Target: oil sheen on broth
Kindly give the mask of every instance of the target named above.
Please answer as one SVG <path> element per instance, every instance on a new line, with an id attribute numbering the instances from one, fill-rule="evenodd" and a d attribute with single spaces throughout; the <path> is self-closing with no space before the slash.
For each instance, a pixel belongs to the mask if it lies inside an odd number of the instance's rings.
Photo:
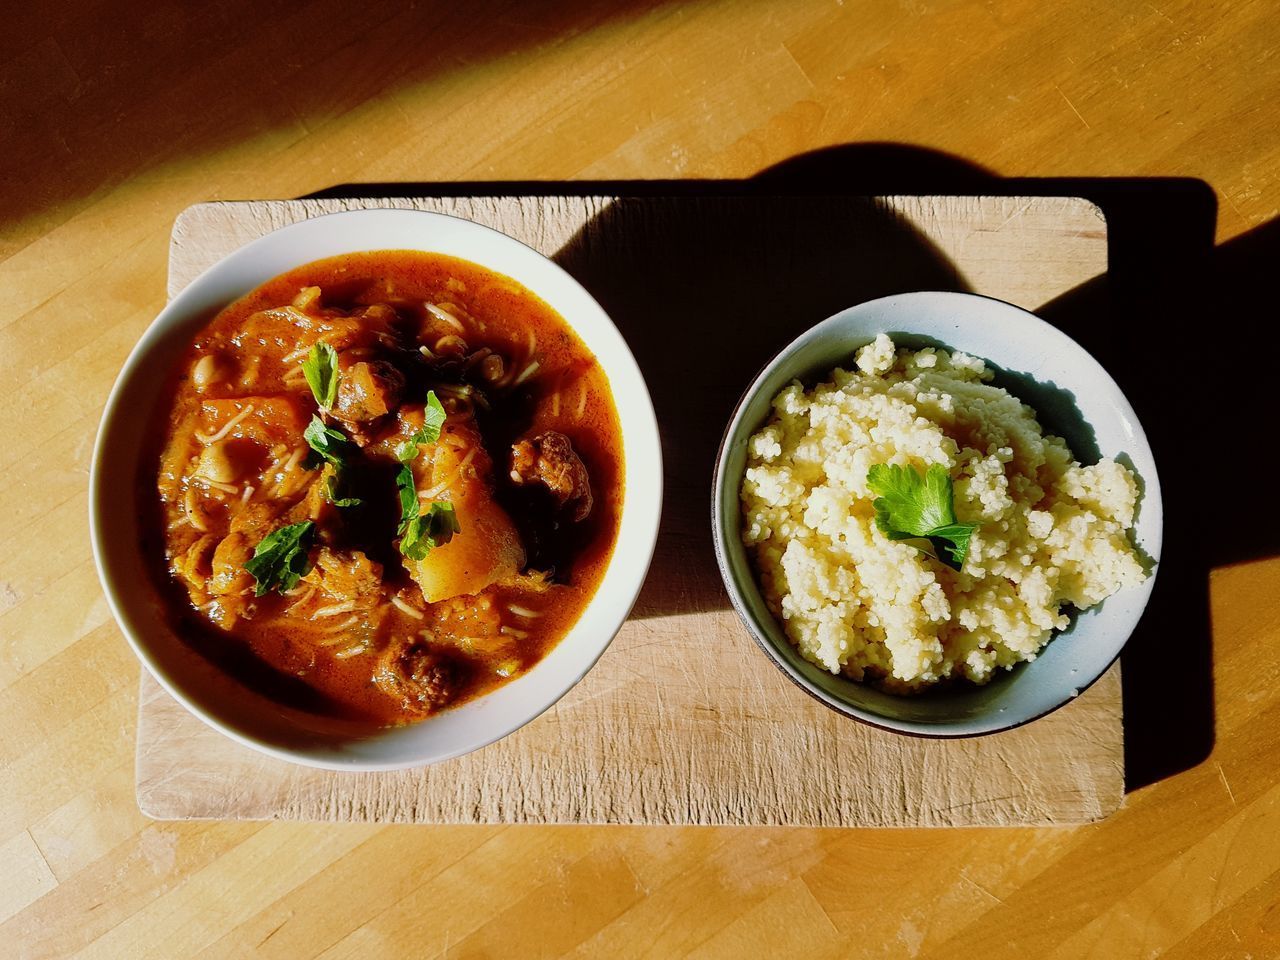
<path id="1" fill-rule="evenodd" d="M 174 373 L 155 478 L 142 497 L 154 524 L 147 544 L 183 636 L 215 665 L 290 706 L 341 718 L 381 724 L 407 723 L 479 695 L 532 668 L 576 622 L 602 578 L 617 535 L 623 467 L 618 419 L 606 377 L 594 357 L 554 310 L 509 278 L 455 258 L 406 250 L 346 255 L 305 265 L 274 279 L 223 311 L 201 332 Z M 331 405 L 323 410 L 303 368 L 327 355 L 338 384 Z M 440 413 L 439 436 L 413 445 Z"/>

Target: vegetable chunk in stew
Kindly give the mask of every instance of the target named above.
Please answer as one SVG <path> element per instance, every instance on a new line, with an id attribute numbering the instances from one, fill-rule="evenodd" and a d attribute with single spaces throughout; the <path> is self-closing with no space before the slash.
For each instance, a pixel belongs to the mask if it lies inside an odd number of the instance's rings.
<path id="1" fill-rule="evenodd" d="M 309 264 L 276 278 L 223 311 L 197 337 L 178 368 L 166 408 L 154 484 L 142 492 L 142 504 L 154 521 L 158 584 L 174 598 L 183 636 L 218 666 L 265 687 L 295 707 L 378 724 L 408 723 L 482 694 L 532 668 L 575 624 L 604 575 L 618 531 L 623 465 L 617 413 L 601 366 L 559 315 L 515 281 L 465 261 L 407 250 L 346 255 Z"/>

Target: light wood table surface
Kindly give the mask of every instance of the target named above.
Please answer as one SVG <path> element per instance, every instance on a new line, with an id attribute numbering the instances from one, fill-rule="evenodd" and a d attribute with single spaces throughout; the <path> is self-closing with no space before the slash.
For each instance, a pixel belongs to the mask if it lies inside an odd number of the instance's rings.
<path id="1" fill-rule="evenodd" d="M 1272 0 L 1055 3 L 838 0 L 818 2 L 354 4 L 72 0 L 59 4 L 5 4 L 0 50 L 0 500 L 0 956 L 174 958 L 853 956 L 939 958 L 1276 958 L 1280 953 L 1280 536 L 1268 464 L 1256 443 L 1275 438 L 1273 277 L 1280 258 L 1280 17 Z M 1170 531 L 1155 605 L 1124 659 L 1129 796 L 1108 821 L 1078 829 L 893 831 L 716 828 L 464 827 L 148 822 L 134 805 L 133 762 L 138 666 L 109 616 L 88 552 L 86 482 L 97 415 L 124 356 L 164 301 L 168 231 L 178 211 L 200 200 L 298 196 L 348 182 L 749 177 L 802 152 L 862 143 L 790 169 L 786 188 L 869 193 L 1085 192 L 1107 211 L 1114 274 L 1045 309 L 1100 355 L 1134 397 L 1160 458 Z M 1188 322 L 1224 338 L 1187 335 Z"/>

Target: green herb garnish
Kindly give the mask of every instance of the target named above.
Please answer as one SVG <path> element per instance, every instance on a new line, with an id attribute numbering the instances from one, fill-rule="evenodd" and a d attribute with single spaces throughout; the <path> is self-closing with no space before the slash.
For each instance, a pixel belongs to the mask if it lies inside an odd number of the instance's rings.
<path id="1" fill-rule="evenodd" d="M 427 512 L 412 519 L 407 525 L 400 543 L 400 549 L 403 555 L 412 560 L 423 560 L 431 550 L 450 541 L 455 533 L 461 532 L 453 505 L 447 502 L 438 501 L 432 503 Z"/>
<path id="2" fill-rule="evenodd" d="M 354 444 L 341 430 L 325 424 L 318 415 L 314 415 L 304 432 L 304 437 L 311 449 L 306 465 L 311 470 L 327 462 L 334 468 L 325 480 L 324 493 L 327 499 L 339 507 L 352 507 L 363 503 L 359 498 L 341 498 L 337 496 L 337 489 L 340 479 L 354 452 Z"/>
<path id="3" fill-rule="evenodd" d="M 405 463 L 397 473 L 396 484 L 399 495 L 401 512 L 397 533 L 401 538 L 399 551 L 410 560 L 423 560 L 431 550 L 448 542 L 455 533 L 461 532 L 453 505 L 447 502 L 435 501 L 425 514 L 421 513 L 419 501 L 411 468 Z"/>
<path id="4" fill-rule="evenodd" d="M 243 567 L 256 579 L 255 596 L 262 596 L 274 588 L 283 593 L 293 589 L 309 569 L 309 551 L 314 525 L 310 520 L 280 528 L 263 538 L 256 547 L 252 558 Z"/>
<path id="5" fill-rule="evenodd" d="M 416 459 L 419 444 L 433 444 L 437 442 L 446 419 L 446 413 L 434 391 L 428 391 L 426 403 L 424 407 L 424 424 L 414 435 L 396 447 L 395 455 L 403 464 Z"/>
<path id="6" fill-rule="evenodd" d="M 314 454 L 310 459 L 312 467 L 318 466 L 320 461 L 326 461 L 337 467 L 345 466 L 353 450 L 353 443 L 341 430 L 325 424 L 318 415 L 314 414 L 303 435 Z"/>
<path id="7" fill-rule="evenodd" d="M 323 491 L 325 498 L 339 508 L 347 508 L 362 505 L 363 499 L 354 497 L 338 497 L 337 490 L 340 474 L 336 470 L 325 479 Z"/>
<path id="8" fill-rule="evenodd" d="M 876 525 L 889 539 L 918 541 L 911 545 L 958 571 L 962 568 L 976 523 L 958 523 L 954 512 L 952 480 L 947 469 L 939 464 L 930 465 L 922 475 L 915 467 L 878 464 L 868 470 L 867 485 L 877 497 L 873 504 Z"/>
<path id="9" fill-rule="evenodd" d="M 403 535 L 409 523 L 418 518 L 420 511 L 414 478 L 411 468 L 406 464 L 399 468 L 395 480 L 400 502 L 400 520 L 396 531 L 397 535 Z"/>
<path id="10" fill-rule="evenodd" d="M 337 353 L 331 345 L 322 341 L 317 341 L 313 346 L 309 355 L 302 363 L 303 373 L 317 403 L 322 410 L 329 411 L 335 402 L 338 383 Z"/>

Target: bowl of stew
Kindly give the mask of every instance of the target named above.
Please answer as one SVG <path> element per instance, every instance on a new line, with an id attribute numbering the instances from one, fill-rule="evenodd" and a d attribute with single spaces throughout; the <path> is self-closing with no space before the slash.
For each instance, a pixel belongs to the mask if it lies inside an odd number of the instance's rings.
<path id="1" fill-rule="evenodd" d="M 604 652 L 638 596 L 653 551 L 661 505 L 661 453 L 653 407 L 643 378 L 621 334 L 589 293 L 554 262 L 504 234 L 459 218 L 417 211 L 375 209 L 326 215 L 282 228 L 237 250 L 197 278 L 160 313 L 129 356 L 106 405 L 95 449 L 91 486 L 91 539 L 105 594 L 129 643 L 160 684 L 198 718 L 243 744 L 292 762 L 349 770 L 395 769 L 440 761 L 480 748 L 536 718 L 579 681 Z"/>

